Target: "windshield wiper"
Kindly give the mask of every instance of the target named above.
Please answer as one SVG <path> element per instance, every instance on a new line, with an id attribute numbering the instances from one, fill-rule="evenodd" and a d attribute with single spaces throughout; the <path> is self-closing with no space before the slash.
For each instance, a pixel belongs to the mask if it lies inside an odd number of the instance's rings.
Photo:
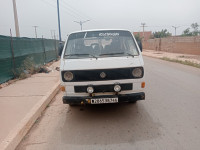
<path id="1" fill-rule="evenodd" d="M 105 55 L 114 55 L 123 54 L 128 55 L 134 57 L 134 55 L 133 54 L 121 52 L 122 53 L 108 53 L 100 54 L 100 56 Z"/>
<path id="2" fill-rule="evenodd" d="M 108 55 L 113 55 L 124 54 L 123 52 L 119 53 L 104 53 L 99 55 L 99 56 Z"/>
<path id="3" fill-rule="evenodd" d="M 69 54 L 64 56 L 75 56 L 88 55 L 93 57 L 97 59 L 98 58 L 93 55 L 89 54 Z"/>
<path id="4" fill-rule="evenodd" d="M 123 53 L 126 54 L 130 56 L 134 57 L 135 55 L 128 53 Z"/>
<path id="5" fill-rule="evenodd" d="M 97 59 L 97 57 L 93 55 L 89 54 L 89 56 L 93 56 L 92 57 Z"/>

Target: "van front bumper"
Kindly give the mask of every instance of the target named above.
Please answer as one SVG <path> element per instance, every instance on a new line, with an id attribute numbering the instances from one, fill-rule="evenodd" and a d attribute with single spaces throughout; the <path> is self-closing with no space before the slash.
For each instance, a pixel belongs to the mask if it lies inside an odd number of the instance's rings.
<path id="1" fill-rule="evenodd" d="M 80 97 L 68 96 L 63 96 L 63 103 L 66 104 L 91 104 L 88 101 L 88 99 L 92 99 L 105 98 L 114 98 L 118 97 L 118 103 L 129 102 L 134 102 L 140 100 L 145 100 L 145 94 L 144 92 L 140 92 L 140 93 L 122 94 L 116 95 L 111 95 L 95 96 Z"/>

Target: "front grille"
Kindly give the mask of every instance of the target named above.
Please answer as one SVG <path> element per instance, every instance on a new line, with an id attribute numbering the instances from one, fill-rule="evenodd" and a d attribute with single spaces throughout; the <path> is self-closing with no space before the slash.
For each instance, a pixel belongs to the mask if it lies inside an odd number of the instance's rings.
<path id="1" fill-rule="evenodd" d="M 64 78 L 64 73 L 67 71 L 63 71 L 61 72 L 62 76 L 62 80 L 65 82 L 78 82 L 93 81 L 97 81 L 114 80 L 129 79 L 133 79 L 137 77 L 133 77 L 132 72 L 134 68 L 118 68 L 116 69 L 107 69 L 89 70 L 79 70 L 69 71 L 73 73 L 73 80 L 69 81 L 66 81 Z M 105 73 L 106 76 L 105 77 L 100 75 L 103 73 Z M 142 74 L 142 77 L 138 77 L 141 78 L 144 76 Z M 142 69 L 143 71 L 143 67 L 141 67 Z M 144 75 L 144 70 L 143 73 Z"/>
<path id="2" fill-rule="evenodd" d="M 109 92 L 115 92 L 114 89 L 114 84 L 110 85 L 95 85 L 93 86 L 94 90 L 94 93 L 98 93 Z M 74 86 L 74 91 L 77 93 L 87 93 L 87 87 L 89 86 Z M 132 90 L 133 86 L 132 88 L 132 83 L 127 83 L 125 84 L 120 84 L 121 88 L 121 91 L 130 90 Z"/>

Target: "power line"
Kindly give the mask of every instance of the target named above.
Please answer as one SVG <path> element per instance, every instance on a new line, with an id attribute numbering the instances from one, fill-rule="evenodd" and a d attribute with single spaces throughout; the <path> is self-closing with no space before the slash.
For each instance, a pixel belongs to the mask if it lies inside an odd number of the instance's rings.
<path id="1" fill-rule="evenodd" d="M 62 10 L 68 15 L 74 18 L 78 19 L 80 18 L 78 18 L 75 16 L 73 16 L 75 15 L 69 12 L 65 9 Z M 47 4 L 54 8 L 58 8 L 56 6 L 55 7 L 56 3 L 55 4 L 54 6 L 51 2 L 50 4 L 49 1 L 42 0 L 42 2 Z"/>
<path id="2" fill-rule="evenodd" d="M 75 8 L 71 5 L 65 1 L 64 0 L 61 2 L 66 3 L 64 4 L 79 16 L 82 18 L 88 19 L 92 22 L 90 23 L 96 22 L 96 24 L 103 26 L 104 26 L 102 23 L 97 21 L 91 17 L 87 15 Z"/>
<path id="3" fill-rule="evenodd" d="M 56 8 L 56 6 L 55 6 L 50 3 L 48 2 L 50 1 L 41 0 L 42 2 L 47 4 L 53 7 L 54 8 Z"/>
<path id="4" fill-rule="evenodd" d="M 79 15 L 84 13 L 80 12 L 80 14 L 77 13 L 78 11 L 78 10 L 73 8 L 72 6 L 67 3 L 64 1 L 61 2 L 66 4 L 64 5 L 69 5 L 68 7 L 72 7 L 70 8 L 74 11 L 73 12 L 77 11 L 76 13 L 76 15 L 71 12 L 69 12 L 67 8 L 65 6 L 61 5 L 59 6 L 61 6 L 63 11 L 68 15 L 79 20 L 79 19 L 84 17 L 81 17 L 84 15 Z M 88 16 L 88 17 L 85 15 L 84 18 L 90 18 L 92 19 L 89 20 L 93 22 L 91 23 L 96 22 L 96 24 L 103 26 L 104 26 L 102 23 L 97 21 Z M 57 8 L 51 3 L 48 2 L 50 1 L 43 0 L 42 1 L 42 2 L 47 4 L 54 8 Z M 54 3 L 55 1 L 50 0 Z M 80 17 L 77 17 L 78 16 Z"/>
<path id="5" fill-rule="evenodd" d="M 82 18 L 90 19 L 90 17 L 85 15 L 86 15 L 79 11 L 79 10 L 72 7 L 69 3 L 66 2 L 66 1 L 61 1 L 64 5 L 67 6 L 68 8 L 65 7 L 67 9 L 69 8 L 69 9 L 71 9 L 71 11 L 73 11 L 76 14 Z M 64 6 L 63 7 L 64 7 Z"/>
<path id="6" fill-rule="evenodd" d="M 87 18 L 88 20 L 88 18 L 82 15 L 80 14 L 82 13 L 78 13 L 76 10 L 69 6 L 63 1 L 61 1 L 62 5 L 62 8 L 68 11 L 71 11 L 69 12 L 74 14 L 73 15 L 77 16 L 75 17 L 83 18 Z"/>

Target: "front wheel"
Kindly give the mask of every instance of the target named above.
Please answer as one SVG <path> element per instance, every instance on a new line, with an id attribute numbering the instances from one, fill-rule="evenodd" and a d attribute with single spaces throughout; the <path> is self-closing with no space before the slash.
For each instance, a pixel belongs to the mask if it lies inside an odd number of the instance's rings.
<path id="1" fill-rule="evenodd" d="M 80 106 L 81 105 L 72 103 L 68 105 L 70 105 L 70 107 Z"/>
<path id="2" fill-rule="evenodd" d="M 138 100 L 131 100 L 133 101 L 129 101 L 129 103 L 135 104 L 137 101 Z"/>

